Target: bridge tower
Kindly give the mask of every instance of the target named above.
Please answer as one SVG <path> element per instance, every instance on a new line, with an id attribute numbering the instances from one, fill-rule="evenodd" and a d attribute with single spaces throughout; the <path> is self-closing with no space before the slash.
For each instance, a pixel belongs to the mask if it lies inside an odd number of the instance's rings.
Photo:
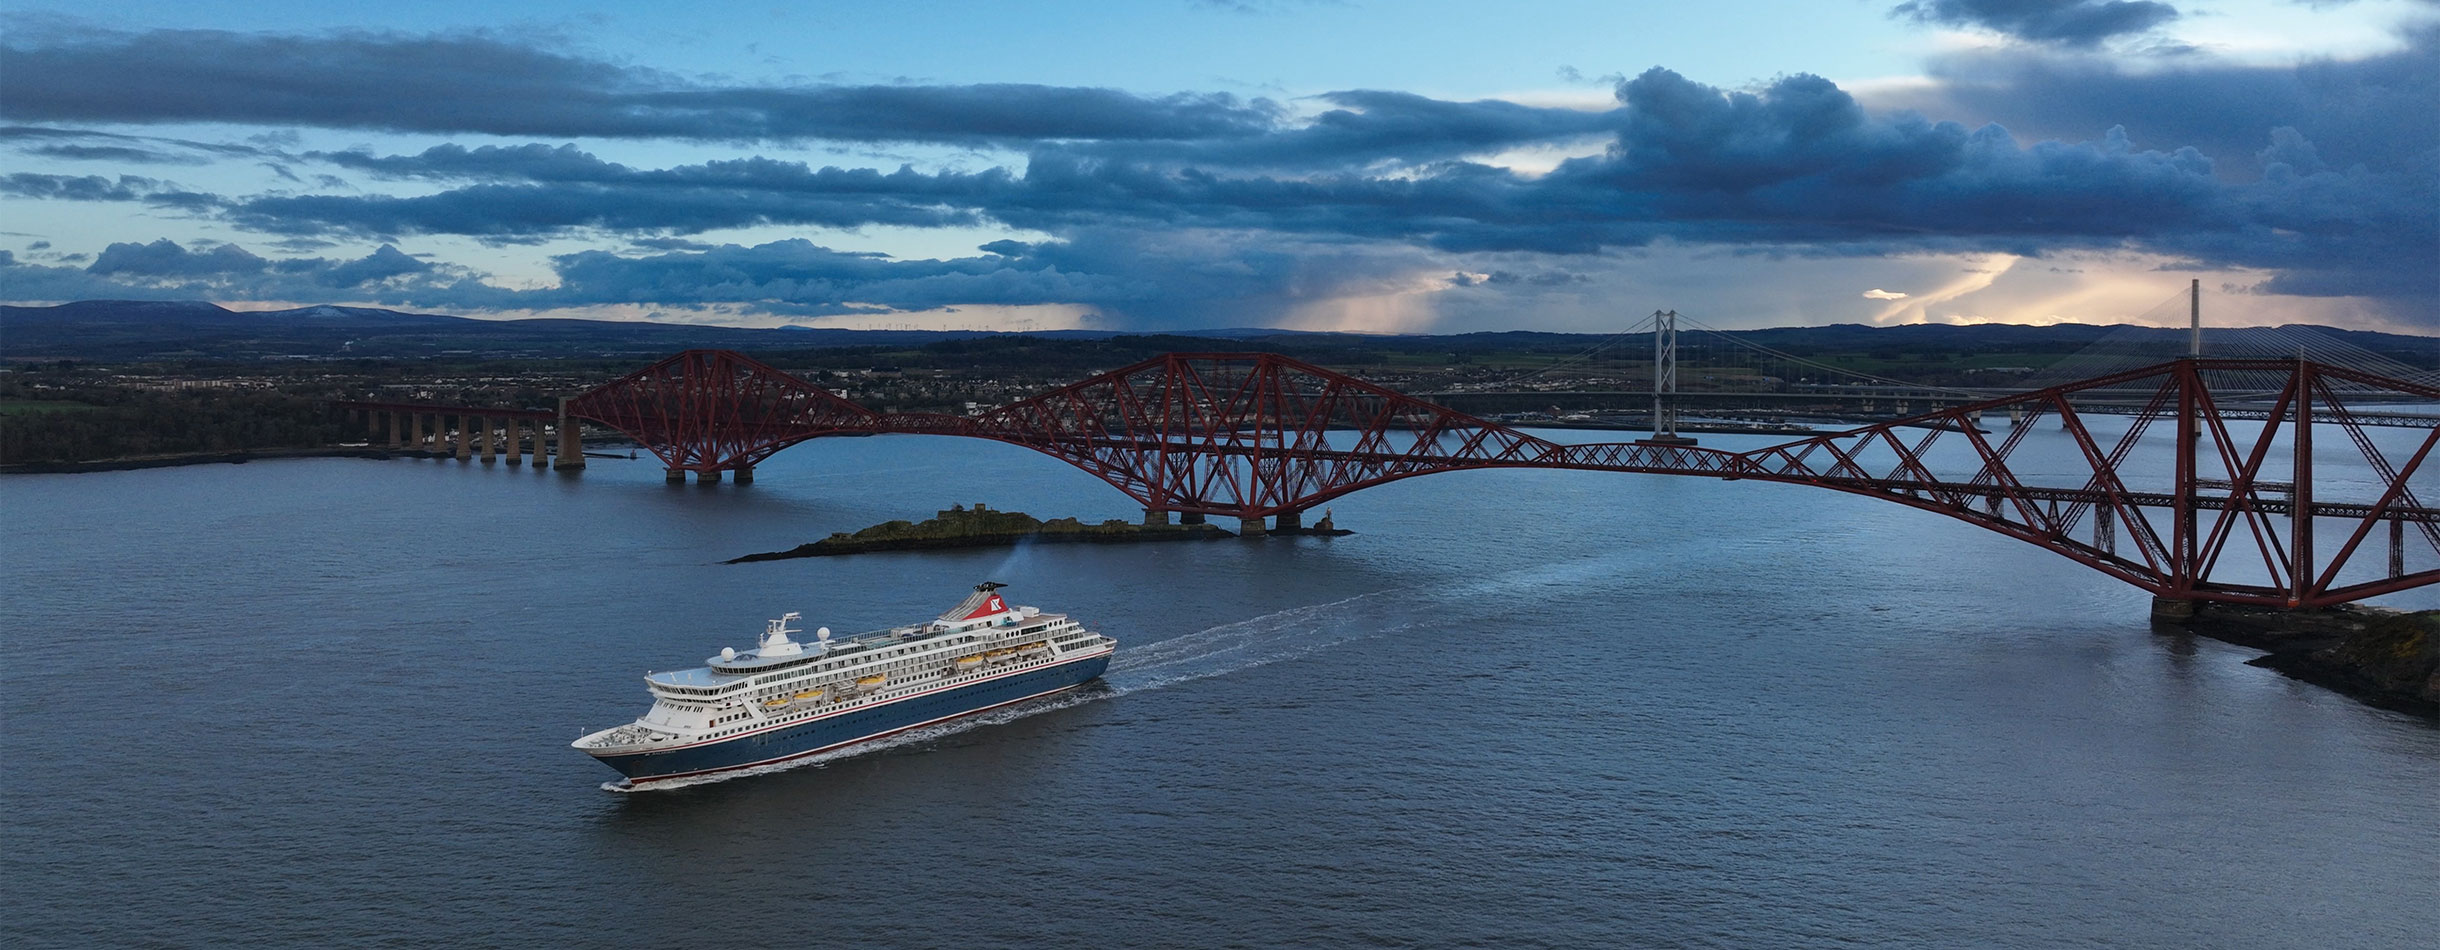
<path id="1" fill-rule="evenodd" d="M 2172 578 L 2168 591 L 2154 595 L 2152 617 L 2175 622 L 2190 619 L 2197 610 L 2193 592 L 2203 573 L 2201 528 L 2203 501 L 2198 482 L 2205 464 L 2203 439 L 2205 422 L 2197 395 L 2208 387 L 2197 369 L 2203 353 L 2199 278 L 2189 281 L 2189 331 L 2185 356 L 2177 362 L 2179 379 L 2176 424 L 2176 494 L 2172 510 L 2172 532 L 2169 556 Z M 2297 408 L 2296 464 L 2310 466 L 2304 454 L 2310 452 L 2309 409 L 2301 402 Z M 2300 546 L 2309 546 L 2311 516 L 2308 505 L 2299 508 L 2291 538 Z"/>
<path id="2" fill-rule="evenodd" d="M 1677 350 L 1676 313 L 1672 310 L 1654 312 L 1653 406 L 1652 417 L 1653 435 L 1642 443 L 1661 445 L 1696 445 L 1697 440 L 1678 434 L 1674 398 L 1677 391 L 1676 376 Z"/>

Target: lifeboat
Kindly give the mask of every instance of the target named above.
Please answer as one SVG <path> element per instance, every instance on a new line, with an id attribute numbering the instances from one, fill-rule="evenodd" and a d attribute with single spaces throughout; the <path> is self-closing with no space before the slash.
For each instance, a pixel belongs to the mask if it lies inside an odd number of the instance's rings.
<path id="1" fill-rule="evenodd" d="M 796 693 L 792 699 L 796 701 L 808 701 L 821 699 L 826 693 L 826 689 L 817 688 Z"/>
<path id="2" fill-rule="evenodd" d="M 980 665 L 986 659 L 982 653 L 955 658 L 954 663 L 957 669 L 970 669 Z"/>
<path id="3" fill-rule="evenodd" d="M 763 701 L 762 706 L 766 709 L 775 709 L 784 707 L 790 704 L 792 700 L 786 697 L 777 697 Z"/>
<path id="4" fill-rule="evenodd" d="M 861 688 L 871 688 L 879 686 L 888 680 L 887 674 L 873 674 L 857 678 L 856 685 Z"/>
<path id="5" fill-rule="evenodd" d="M 1016 648 L 1019 653 L 1027 653 L 1038 652 L 1045 649 L 1048 645 L 1046 641 L 1038 641 L 1022 645 Z"/>

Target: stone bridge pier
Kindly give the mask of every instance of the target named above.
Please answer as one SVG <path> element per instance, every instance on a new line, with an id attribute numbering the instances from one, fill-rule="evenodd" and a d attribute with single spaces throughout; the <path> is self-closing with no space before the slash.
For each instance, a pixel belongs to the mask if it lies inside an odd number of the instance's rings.
<path id="1" fill-rule="evenodd" d="M 566 416 L 563 405 L 558 411 L 485 409 L 381 403 L 344 403 L 340 405 L 364 420 L 368 444 L 384 445 L 391 450 L 433 458 L 454 458 L 460 461 L 522 466 L 530 452 L 535 470 L 575 471 L 584 468 L 582 421 Z"/>

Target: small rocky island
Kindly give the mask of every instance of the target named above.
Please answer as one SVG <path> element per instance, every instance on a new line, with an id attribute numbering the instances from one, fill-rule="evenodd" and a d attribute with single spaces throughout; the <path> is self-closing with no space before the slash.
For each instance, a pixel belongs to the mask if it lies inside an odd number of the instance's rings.
<path id="1" fill-rule="evenodd" d="M 850 533 L 844 532 L 785 551 L 753 554 L 726 561 L 731 564 L 805 557 L 830 556 L 885 551 L 1011 546 L 1022 543 L 1119 543 L 1210 540 L 1236 537 L 1230 532 L 1209 524 L 1165 524 L 1141 525 L 1116 519 L 1088 525 L 1072 517 L 1042 521 L 1022 512 L 994 511 L 979 503 L 970 508 L 958 504 L 925 522 L 891 521 Z"/>
<path id="2" fill-rule="evenodd" d="M 2370 705 L 2440 719 L 2440 611 L 2407 612 L 2361 605 L 2347 605 L 2323 611 L 2296 612 L 2209 603 L 2182 625 L 2193 632 L 2268 652 L 2249 662 L 2353 697 Z"/>

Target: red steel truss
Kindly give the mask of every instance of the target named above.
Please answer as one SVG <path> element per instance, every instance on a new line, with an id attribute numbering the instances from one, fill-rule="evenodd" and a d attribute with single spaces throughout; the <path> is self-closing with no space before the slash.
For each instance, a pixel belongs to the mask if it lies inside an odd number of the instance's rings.
<path id="1" fill-rule="evenodd" d="M 749 469 L 779 450 L 817 436 L 876 431 L 877 414 L 810 383 L 734 351 L 700 350 L 685 351 L 570 400 L 567 413 L 611 427 L 636 440 L 673 470 L 710 471 Z"/>
<path id="2" fill-rule="evenodd" d="M 1535 467 L 1704 476 L 1804 484 L 1875 497 L 1947 515 L 2063 554 L 2163 597 L 2309 607 L 2342 603 L 2440 580 L 2440 484 L 2427 467 L 2440 427 L 2375 429 L 2357 415 L 2364 404 L 2440 401 L 2440 388 L 2299 360 L 2185 360 L 1745 452 L 1647 443 L 1559 444 L 1277 354 L 1168 354 L 970 417 L 873 413 L 740 355 L 692 350 L 570 402 L 570 411 L 634 435 L 677 469 L 747 468 L 776 450 L 817 435 L 880 432 L 962 435 L 1023 445 L 1072 463 L 1155 510 L 1249 517 L 1294 513 L 1356 490 L 1416 475 L 1480 468 Z M 2031 433 L 2054 423 L 2074 448 L 2072 464 L 2045 454 L 2038 473 L 2011 467 Z M 2368 474 L 2316 492 L 2315 464 Z M 1979 423 L 2003 414 L 2014 422 L 2004 434 L 1984 431 Z"/>
<path id="3" fill-rule="evenodd" d="M 1829 487 L 1934 511 L 2050 549 L 2167 598 L 2318 608 L 2440 581 L 2440 513 L 2423 499 L 2440 495 L 2440 475 L 2427 468 L 2440 427 L 2368 427 L 2350 405 L 2440 401 L 2440 389 L 2307 361 L 2189 359 L 1739 454 L 1756 478 Z M 2030 435 L 2053 420 L 2078 450 L 2069 466 L 2047 457 L 2037 474 L 2010 465 Z M 2315 466 L 2336 463 L 2373 476 L 2321 490 Z M 2078 411 L 2079 395 L 2100 401 L 2143 400 L 2140 410 Z M 1981 431 L 1976 422 L 2003 411 L 2015 419 L 2004 438 Z M 2366 550 L 2375 533 L 2386 533 L 2386 558 Z M 2333 433 L 2345 436 L 2336 446 L 2316 442 Z"/>

